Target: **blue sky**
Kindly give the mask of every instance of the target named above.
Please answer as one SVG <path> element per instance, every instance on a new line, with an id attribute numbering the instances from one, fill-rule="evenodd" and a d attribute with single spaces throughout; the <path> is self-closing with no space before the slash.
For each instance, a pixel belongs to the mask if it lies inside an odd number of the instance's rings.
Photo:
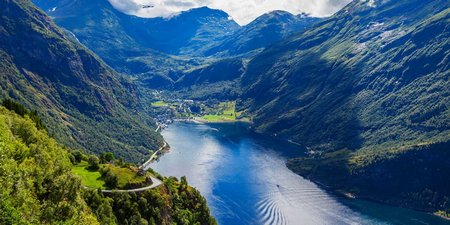
<path id="1" fill-rule="evenodd" d="M 249 23 L 262 14 L 275 10 L 283 10 L 288 11 L 294 14 L 298 14 L 304 12 L 317 17 L 330 16 L 350 2 L 352 0 L 109 0 L 116 8 L 126 13 L 143 17 L 169 17 L 182 11 L 203 6 L 207 6 L 216 9 L 220 9 L 226 12 L 237 22 L 242 25 Z M 150 7 L 142 7 L 144 6 L 152 6 Z"/>

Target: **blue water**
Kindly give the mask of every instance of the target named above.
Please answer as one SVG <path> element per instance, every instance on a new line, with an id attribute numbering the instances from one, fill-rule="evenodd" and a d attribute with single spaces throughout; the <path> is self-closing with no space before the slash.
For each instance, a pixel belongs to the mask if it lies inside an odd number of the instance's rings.
<path id="1" fill-rule="evenodd" d="M 190 184 L 199 189 L 206 198 L 211 211 L 220 224 L 227 225 L 264 224 L 292 224 L 296 225 L 347 224 L 403 224 L 407 225 L 422 224 L 449 224 L 449 222 L 428 214 L 359 200 L 351 200 L 336 196 L 325 191 L 313 183 L 291 172 L 285 165 L 286 159 L 305 154 L 302 147 L 254 134 L 248 131 L 245 124 L 211 124 L 175 123 L 161 133 L 171 146 L 171 150 L 152 165 L 153 169 L 166 176 L 173 176 L 177 177 L 186 176 Z"/>

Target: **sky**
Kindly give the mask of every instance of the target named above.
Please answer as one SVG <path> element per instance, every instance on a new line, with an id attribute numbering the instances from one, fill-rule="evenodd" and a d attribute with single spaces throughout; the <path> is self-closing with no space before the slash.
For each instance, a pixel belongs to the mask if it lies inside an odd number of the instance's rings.
<path id="1" fill-rule="evenodd" d="M 275 10 L 284 10 L 295 14 L 306 13 L 316 17 L 325 17 L 333 14 L 348 4 L 351 0 L 109 0 L 114 7 L 125 13 L 138 16 L 151 18 L 156 17 L 169 17 L 190 9 L 205 6 L 210 8 L 223 10 L 229 14 L 235 21 L 241 25 L 247 24 L 263 14 Z"/>

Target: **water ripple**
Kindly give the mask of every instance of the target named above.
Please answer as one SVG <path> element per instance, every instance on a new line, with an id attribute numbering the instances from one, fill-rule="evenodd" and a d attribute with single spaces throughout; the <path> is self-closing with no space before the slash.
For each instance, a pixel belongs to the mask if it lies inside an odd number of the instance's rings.
<path id="1" fill-rule="evenodd" d="M 207 199 L 212 212 L 221 225 L 287 225 L 308 225 L 387 224 L 448 224 L 447 222 L 426 214 L 371 203 L 345 200 L 328 193 L 313 183 L 291 172 L 285 164 L 287 154 L 290 158 L 293 150 L 290 146 L 284 146 L 276 140 L 262 139 L 231 124 L 207 125 L 177 123 L 162 132 L 164 137 L 172 147 L 171 151 L 162 157 L 159 162 L 152 163 L 152 168 L 166 176 L 186 176 L 190 184 L 198 188 Z"/>
<path id="2" fill-rule="evenodd" d="M 259 212 L 258 215 L 261 219 L 260 220 L 260 224 L 269 225 L 283 225 L 287 224 L 286 219 L 284 215 L 280 209 L 276 204 L 275 202 L 269 199 L 266 199 L 259 202 L 258 201 L 257 208 Z"/>

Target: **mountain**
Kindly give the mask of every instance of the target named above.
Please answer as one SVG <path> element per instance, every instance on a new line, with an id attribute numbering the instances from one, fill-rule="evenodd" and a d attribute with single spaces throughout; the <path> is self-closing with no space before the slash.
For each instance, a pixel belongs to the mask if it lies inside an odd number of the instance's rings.
<path id="1" fill-rule="evenodd" d="M 73 33 L 79 41 L 94 51 L 118 71 L 133 74 L 150 73 L 146 76 L 165 75 L 171 71 L 189 69 L 191 65 L 199 65 L 190 57 L 178 57 L 173 55 L 187 54 L 196 55 L 201 49 L 214 44 L 219 41 L 225 36 L 239 27 L 226 13 L 204 7 L 190 10 L 169 18 L 141 18 L 125 14 L 117 10 L 106 0 L 89 1 L 85 0 L 68 1 L 60 0 L 45 1 L 41 0 L 34 0 L 34 3 L 48 13 L 56 23 Z"/>
<path id="2" fill-rule="evenodd" d="M 177 88 L 188 87 L 196 84 L 209 83 L 214 83 L 222 81 L 229 81 L 234 80 L 238 78 L 243 74 L 245 70 L 245 66 L 243 61 L 235 58 L 228 59 L 224 59 L 198 68 L 193 69 L 189 71 L 185 71 L 181 77 L 176 83 Z"/>
<path id="3" fill-rule="evenodd" d="M 322 19 L 309 17 L 303 14 L 296 16 L 284 11 L 275 11 L 264 15 L 247 25 L 242 27 L 235 23 L 225 12 L 204 7 L 189 10 L 169 18 L 142 18 L 125 14 L 117 10 L 106 0 L 91 1 L 85 0 L 68 1 L 64 0 L 33 0 L 37 5 L 51 16 L 57 24 L 71 32 L 73 36 L 100 56 L 117 71 L 133 75 L 145 87 L 162 89 L 170 87 L 181 77 L 172 80 L 173 75 L 191 71 L 199 67 L 210 65 L 212 61 L 218 61 L 234 56 L 250 58 L 257 52 L 281 39 L 297 32 L 301 32 Z"/>
<path id="4" fill-rule="evenodd" d="M 249 24 L 242 27 L 216 46 L 209 49 L 206 53 L 207 54 L 238 55 L 262 49 L 293 34 L 301 32 L 307 29 L 323 19 L 311 17 L 304 14 L 301 14 L 297 16 L 285 11 L 273 11 L 259 17 Z"/>
<path id="5" fill-rule="evenodd" d="M 107 0 L 94 1 L 80 0 L 73 1 L 55 0 L 48 1 L 40 0 L 32 1 L 51 16 L 56 23 L 70 32 L 73 37 L 94 51 L 106 61 L 110 65 L 120 65 L 114 68 L 118 71 L 125 72 L 124 70 L 117 70 L 124 65 L 126 60 L 122 57 L 116 56 L 129 55 L 142 55 L 141 46 L 131 37 L 125 32 L 121 22 L 121 14 L 117 14 L 116 10 L 114 10 Z"/>
<path id="6" fill-rule="evenodd" d="M 330 18 L 323 21 L 303 33 L 291 37 L 267 49 L 251 61 L 242 79 L 244 90 L 240 107 L 247 110 L 254 120 L 256 131 L 269 133 L 307 146 L 311 153 L 311 157 L 289 161 L 289 166 L 297 172 L 334 189 L 350 192 L 355 195 L 424 210 L 450 208 L 447 204 L 450 194 L 448 190 L 449 176 L 440 173 L 442 182 L 424 178 L 435 177 L 432 171 L 448 167 L 448 158 L 447 151 L 450 138 L 450 61 L 450 30 L 448 25 L 450 21 L 450 2 L 443 0 L 424 1 L 416 0 L 380 0 L 368 1 L 362 0 L 353 2 Z M 435 200 L 426 202 L 431 196 L 436 196 Z M 403 176 L 400 171 L 412 174 Z M 373 193 L 382 189 L 385 193 Z M 414 204 L 405 200 L 410 199 Z"/>
<path id="7" fill-rule="evenodd" d="M 207 7 L 201 7 L 182 12 L 178 15 L 167 19 L 162 18 L 148 19 L 144 20 L 144 26 L 148 32 L 152 34 L 153 39 L 158 40 L 152 48 L 173 54 L 180 55 L 197 55 L 204 48 L 221 41 L 226 36 L 238 29 L 239 25 L 226 13 L 220 10 L 211 9 Z M 174 46 L 164 48 L 164 44 L 168 42 Z M 148 39 L 140 35 L 138 36 L 141 38 L 145 38 L 142 42 L 148 42 Z M 132 26 L 134 27 L 139 27 L 139 23 Z M 170 50 L 174 48 L 178 50 Z"/>
<path id="8" fill-rule="evenodd" d="M 201 100 L 214 99 L 223 100 L 233 100 L 239 97 L 240 92 L 239 85 L 240 78 L 246 69 L 246 61 L 238 58 L 225 58 L 211 63 L 182 72 L 175 77 L 180 77 L 173 84 L 170 90 L 183 98 Z"/>
<path id="9" fill-rule="evenodd" d="M 409 137 L 413 134 L 426 140 L 432 138 L 446 140 L 449 125 L 447 103 L 448 90 L 445 86 L 448 76 L 448 41 L 446 28 L 448 3 L 439 1 L 426 2 L 410 1 L 379 1 L 374 8 L 361 1 L 355 1 L 334 16 L 302 34 L 293 37 L 268 49 L 251 61 L 242 82 L 247 89 L 244 96 L 252 99 L 254 104 L 250 106 L 259 130 L 287 137 L 299 142 L 331 149 L 344 148 L 356 149 L 362 146 L 373 146 L 393 140 L 418 141 Z M 427 88 L 431 86 L 437 88 L 435 93 L 431 93 Z M 387 131 L 398 130 L 398 134 L 394 135 Z M 417 106 L 425 106 L 422 110 Z"/>
<path id="10" fill-rule="evenodd" d="M 0 93 L 1 98 L 11 98 L 23 104 L 28 108 L 38 111 L 48 126 L 49 133 L 64 144 L 74 148 L 82 148 L 88 151 L 97 153 L 111 151 L 130 160 L 138 161 L 152 149 L 157 149 L 162 143 L 162 137 L 154 131 L 153 122 L 145 115 L 141 115 L 140 96 L 134 84 L 110 68 L 93 53 L 77 42 L 54 24 L 52 20 L 28 1 L 22 0 L 0 0 L 0 8 L 2 19 L 0 23 Z"/>
<path id="11" fill-rule="evenodd" d="M 33 0 L 36 4 L 53 17 L 58 24 L 73 32 L 79 40 L 95 51 L 107 48 L 122 49 L 127 46 L 129 51 L 133 47 L 146 48 L 174 55 L 210 55 L 230 48 L 230 54 L 241 54 L 267 46 L 289 35 L 306 29 L 322 19 L 309 17 L 303 14 L 296 16 L 284 11 L 274 11 L 261 16 L 251 23 L 242 27 L 232 20 L 228 14 L 222 11 L 204 7 L 191 9 L 169 18 L 142 18 L 125 14 L 117 10 L 106 0 L 93 1 L 81 0 L 72 1 L 58 0 L 49 1 Z M 110 40 L 113 36 L 115 40 Z"/>

